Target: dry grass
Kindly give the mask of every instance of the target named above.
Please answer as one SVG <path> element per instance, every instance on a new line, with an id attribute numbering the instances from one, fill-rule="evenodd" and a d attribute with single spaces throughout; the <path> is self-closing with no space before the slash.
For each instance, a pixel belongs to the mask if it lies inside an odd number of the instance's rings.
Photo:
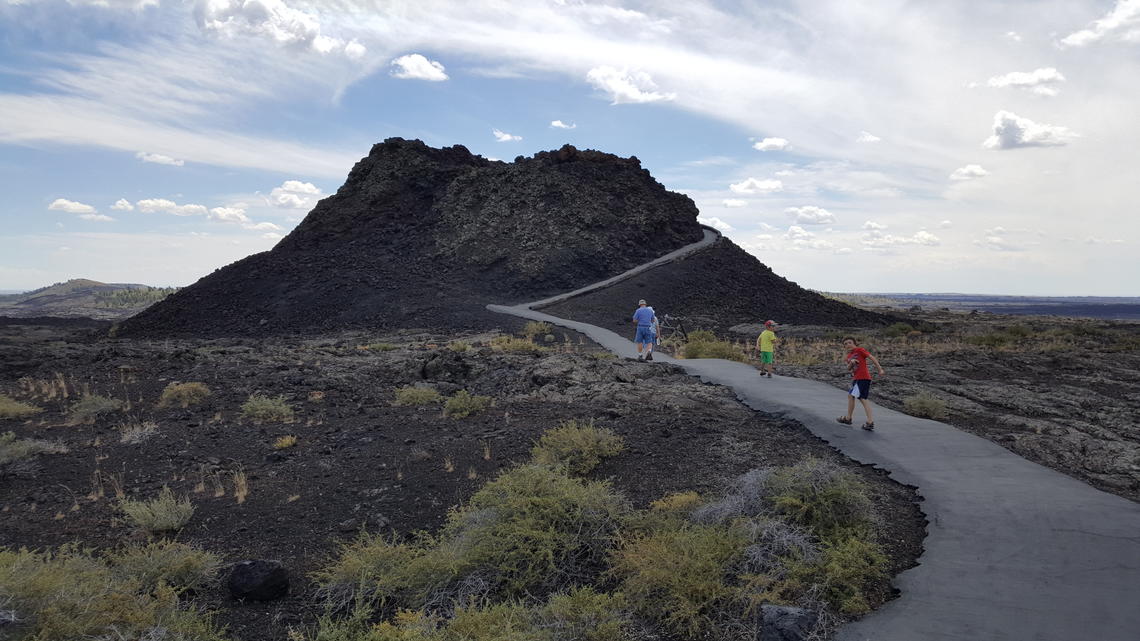
<path id="1" fill-rule="evenodd" d="M 937 420 L 945 418 L 948 414 L 947 403 L 926 390 L 922 390 L 916 394 L 905 398 L 903 402 L 904 408 L 907 413 L 915 416 L 929 418 Z"/>
<path id="2" fill-rule="evenodd" d="M 273 449 L 278 450 L 287 449 L 293 447 L 297 444 L 298 440 L 295 435 L 284 435 L 276 439 L 273 444 Z"/>
<path id="3" fill-rule="evenodd" d="M 190 382 L 184 383 L 172 382 L 165 387 L 158 402 L 158 407 L 167 407 L 175 405 L 185 408 L 201 402 L 210 396 L 211 392 L 205 384 L 200 382 Z"/>
<path id="4" fill-rule="evenodd" d="M 68 448 L 62 445 L 34 439 L 18 439 L 13 431 L 0 434 L 0 466 L 43 453 L 49 454 L 64 453 L 68 452 Z"/>
<path id="5" fill-rule="evenodd" d="M 294 417 L 293 409 L 288 404 L 284 396 L 270 397 L 259 394 L 252 394 L 241 407 L 242 416 L 250 419 L 257 423 L 273 422 L 286 423 L 291 422 Z"/>
<path id="6" fill-rule="evenodd" d="M 445 402 L 444 415 L 454 418 L 463 418 L 482 411 L 492 404 L 492 398 L 488 396 L 472 395 L 467 390 L 461 390 Z"/>
<path id="7" fill-rule="evenodd" d="M 158 433 L 158 424 L 152 421 L 143 421 L 136 418 L 132 418 L 118 425 L 118 429 L 120 433 L 120 442 L 127 444 L 139 444 Z"/>
<path id="8" fill-rule="evenodd" d="M 17 401 L 6 395 L 0 394 L 0 419 L 15 419 L 24 418 L 39 413 L 42 409 L 30 404 Z"/>
<path id="9" fill-rule="evenodd" d="M 231 473 L 231 479 L 233 487 L 235 500 L 239 504 L 244 503 L 250 492 L 247 476 L 243 470 L 239 469 Z"/>
<path id="10" fill-rule="evenodd" d="M 443 399 L 442 395 L 436 390 L 432 388 L 411 386 L 405 386 L 395 390 L 395 399 L 392 404 L 395 406 L 419 406 L 431 404 L 439 402 Z"/>
<path id="11" fill-rule="evenodd" d="M 120 410 L 123 404 L 120 400 L 97 395 L 86 394 L 70 408 L 68 414 L 71 423 L 77 425 L 83 423 L 93 423 L 95 419 L 106 414 Z"/>
<path id="12" fill-rule="evenodd" d="M 192 517 L 195 509 L 188 498 L 178 499 L 168 487 L 164 486 L 158 497 L 150 500 L 122 500 L 119 504 L 120 510 L 124 513 L 131 524 L 150 533 L 160 533 L 180 530 Z"/>

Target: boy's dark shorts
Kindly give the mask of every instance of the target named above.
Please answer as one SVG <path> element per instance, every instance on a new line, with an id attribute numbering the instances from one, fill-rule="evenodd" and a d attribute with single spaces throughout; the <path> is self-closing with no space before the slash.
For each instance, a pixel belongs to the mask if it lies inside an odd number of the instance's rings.
<path id="1" fill-rule="evenodd" d="M 868 399 L 871 385 L 871 380 L 865 379 L 860 380 L 854 380 L 853 385 L 849 393 L 850 395 L 859 399 Z"/>

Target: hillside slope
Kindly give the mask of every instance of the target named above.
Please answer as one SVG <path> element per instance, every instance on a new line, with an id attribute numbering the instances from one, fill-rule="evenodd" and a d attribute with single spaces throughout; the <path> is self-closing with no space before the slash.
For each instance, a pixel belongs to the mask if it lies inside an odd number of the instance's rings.
<path id="1" fill-rule="evenodd" d="M 73 279 L 27 292 L 0 296 L 0 316 L 27 318 L 32 317 L 86 317 L 104 320 L 121 319 L 136 313 L 168 295 L 175 288 L 160 288 L 139 284 L 107 283 L 86 279 Z"/>

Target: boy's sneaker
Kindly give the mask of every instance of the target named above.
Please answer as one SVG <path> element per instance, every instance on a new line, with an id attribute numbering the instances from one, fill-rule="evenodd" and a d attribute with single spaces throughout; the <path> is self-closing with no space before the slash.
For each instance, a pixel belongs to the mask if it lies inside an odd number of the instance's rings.
<path id="1" fill-rule="evenodd" d="M 646 354 L 645 359 L 647 361 L 652 361 L 653 359 L 652 352 L 650 352 Z"/>
<path id="2" fill-rule="evenodd" d="M 645 356 L 643 354 L 639 353 L 638 356 L 638 360 L 641 361 L 645 360 Z"/>
<path id="3" fill-rule="evenodd" d="M 767 378 L 772 378 L 772 374 L 771 373 L 767 373 Z"/>

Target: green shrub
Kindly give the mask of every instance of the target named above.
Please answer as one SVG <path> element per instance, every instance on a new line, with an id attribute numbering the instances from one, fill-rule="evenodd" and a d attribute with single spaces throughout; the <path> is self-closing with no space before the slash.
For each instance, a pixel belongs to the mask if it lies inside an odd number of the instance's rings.
<path id="1" fill-rule="evenodd" d="M 397 389 L 395 392 L 395 399 L 392 405 L 399 406 L 420 406 L 438 402 L 442 400 L 442 395 L 434 388 L 406 386 Z"/>
<path id="2" fill-rule="evenodd" d="M 524 326 L 521 332 L 522 335 L 531 340 L 539 336 L 544 336 L 550 334 L 554 328 L 550 323 L 543 321 L 528 321 Z"/>
<path id="3" fill-rule="evenodd" d="M 32 405 L 14 400 L 6 395 L 0 394 L 0 419 L 23 418 L 41 412 L 42 409 Z"/>
<path id="4" fill-rule="evenodd" d="M 694 330 L 687 333 L 687 338 L 689 342 L 715 342 L 718 340 L 715 334 L 709 330 L 697 329 L 699 330 Z"/>
<path id="5" fill-rule="evenodd" d="M 120 502 L 119 507 L 133 525 L 151 533 L 159 533 L 180 530 L 191 518 L 195 509 L 188 498 L 178 499 L 168 487 L 164 486 L 158 497 L 151 500 L 133 500 L 125 499 Z"/>
<path id="6" fill-rule="evenodd" d="M 562 422 L 558 427 L 546 431 L 531 450 L 532 460 L 536 463 L 555 466 L 563 466 L 570 474 L 585 475 L 594 469 L 604 459 L 620 453 L 624 448 L 624 440 L 608 429 L 596 427 L 593 421 L 570 420 Z"/>
<path id="7" fill-rule="evenodd" d="M 221 631 L 204 615 L 186 606 L 178 597 L 178 590 L 161 581 L 151 585 L 132 573 L 70 545 L 53 552 L 16 551 L 0 548 L 0 594 L 4 595 L 3 609 L 12 611 L 21 623 L 6 629 L 15 634 L 14 638 L 41 641 L 74 641 L 78 639 L 190 639 L 197 641 L 226 641 Z"/>
<path id="8" fill-rule="evenodd" d="M 739 587 L 733 584 L 730 569 L 749 543 L 744 530 L 736 527 L 710 526 L 684 523 L 632 538 L 611 556 L 612 575 L 620 581 L 620 590 L 640 613 L 659 622 L 670 632 L 690 638 L 699 638 L 710 634 L 713 623 L 727 612 L 741 612 L 742 597 Z"/>
<path id="9" fill-rule="evenodd" d="M 691 338 L 685 345 L 683 355 L 686 359 L 709 358 L 732 360 L 741 362 L 745 360 L 745 356 L 737 346 L 730 342 L 714 340 L 710 341 L 696 341 Z"/>
<path id="10" fill-rule="evenodd" d="M 475 413 L 482 411 L 491 405 L 492 398 L 488 396 L 472 395 L 467 390 L 461 390 L 447 400 L 444 407 L 444 415 L 456 418 L 463 418 Z"/>
<path id="11" fill-rule="evenodd" d="M 460 352 L 460 353 L 468 351 L 472 347 L 469 343 L 462 341 L 455 341 L 448 344 L 448 349 L 454 352 Z"/>
<path id="12" fill-rule="evenodd" d="M 211 392 L 205 384 L 200 382 L 181 383 L 173 382 L 166 386 L 161 394 L 158 404 L 159 408 L 175 405 L 185 408 L 198 403 L 210 396 Z"/>
<path id="13" fill-rule="evenodd" d="M 259 394 L 252 394 L 241 407 L 241 415 L 258 423 L 267 422 L 280 422 L 285 423 L 293 421 L 293 409 L 288 405 L 284 396 L 270 397 Z"/>
<path id="14" fill-rule="evenodd" d="M 941 419 L 946 417 L 947 413 L 947 403 L 926 390 L 922 390 L 916 394 L 908 397 L 904 399 L 904 408 L 907 413 L 914 416 L 923 417 L 934 419 Z"/>
<path id="15" fill-rule="evenodd" d="M 65 446 L 35 439 L 18 439 L 13 431 L 0 434 L 0 466 L 41 453 L 65 453 L 69 450 Z"/>
<path id="16" fill-rule="evenodd" d="M 74 423 L 92 422 L 99 416 L 119 410 L 123 404 L 120 400 L 96 395 L 85 395 L 69 409 L 70 420 Z"/>
<path id="17" fill-rule="evenodd" d="M 216 554 L 195 548 L 187 544 L 170 541 L 159 541 L 144 545 L 135 545 L 107 555 L 117 576 L 137 581 L 142 590 L 149 592 L 157 588 L 160 582 L 179 590 L 198 591 L 212 582 L 221 566 L 221 559 Z"/>
<path id="18" fill-rule="evenodd" d="M 538 354 L 546 351 L 546 349 L 534 343 L 530 340 L 517 338 L 509 336 L 500 336 L 491 340 L 490 345 L 494 350 L 512 353 L 525 353 Z"/>
<path id="19" fill-rule="evenodd" d="M 597 592 L 592 587 L 574 587 L 567 592 L 553 595 L 537 613 L 540 627 L 551 631 L 556 641 L 630 641 L 633 637 L 633 625 L 625 596 Z"/>
<path id="20" fill-rule="evenodd" d="M 875 584 L 886 581 L 887 559 L 879 546 L 859 537 L 849 537 L 834 541 L 825 541 L 823 545 L 823 561 L 817 564 L 792 564 L 791 574 L 794 580 L 823 587 L 822 599 L 841 613 L 847 615 L 861 615 L 871 610 L 866 594 Z"/>
<path id="21" fill-rule="evenodd" d="M 855 534 L 866 535 L 873 521 L 872 504 L 865 485 L 855 474 L 832 463 L 814 457 L 793 465 L 774 469 L 764 482 L 768 498 L 777 511 L 792 522 L 812 529 L 824 538 Z"/>
<path id="22" fill-rule="evenodd" d="M 915 328 L 909 324 L 904 322 L 896 322 L 884 329 L 883 332 L 887 337 L 895 338 L 907 335 L 915 331 Z"/>

